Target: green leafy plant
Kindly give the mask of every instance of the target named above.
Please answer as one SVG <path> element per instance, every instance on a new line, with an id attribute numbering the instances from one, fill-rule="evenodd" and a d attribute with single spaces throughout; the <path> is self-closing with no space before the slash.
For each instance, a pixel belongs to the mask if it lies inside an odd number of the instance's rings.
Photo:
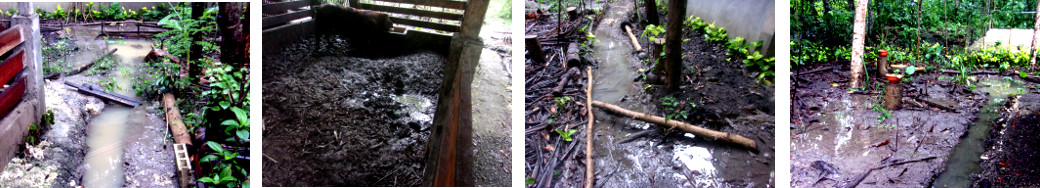
<path id="1" fill-rule="evenodd" d="M 666 32 L 665 27 L 651 24 L 647 25 L 644 31 L 641 35 L 642 38 L 647 39 L 651 41 L 657 40 L 658 38 Z"/>
<path id="2" fill-rule="evenodd" d="M 721 27 L 716 26 L 713 24 L 709 24 L 705 29 L 705 40 L 710 42 L 719 43 L 727 42 L 728 41 L 727 37 L 728 37 L 726 29 Z"/>
<path id="3" fill-rule="evenodd" d="M 666 116 L 666 122 L 673 119 L 687 119 L 688 117 L 687 112 L 697 107 L 696 103 L 690 102 L 686 102 L 690 99 L 684 100 L 677 100 L 675 97 L 667 96 L 661 98 L 661 103 L 665 108 L 666 113 L 668 113 Z M 689 104 L 688 106 L 685 104 Z"/>
<path id="4" fill-rule="evenodd" d="M 569 96 L 564 96 L 562 97 L 558 97 L 554 98 L 554 100 L 556 103 L 556 109 L 559 110 L 563 109 L 566 104 L 572 100 Z M 555 113 L 554 112 L 550 118 L 548 123 L 551 124 L 557 116 L 559 114 Z"/>
<path id="5" fill-rule="evenodd" d="M 222 187 L 237 187 L 243 184 L 244 181 L 235 177 L 239 175 L 233 173 L 240 173 L 240 177 L 244 177 L 249 174 L 245 169 L 238 165 L 234 159 L 238 156 L 237 152 L 226 150 L 218 143 L 210 141 L 206 141 L 207 146 L 216 152 L 213 154 L 209 154 L 200 159 L 201 162 L 208 163 L 216 163 L 214 172 L 202 177 L 197 180 L 201 182 Z"/>
<path id="6" fill-rule="evenodd" d="M 555 129 L 556 132 L 560 134 L 562 138 L 566 141 L 572 141 L 572 139 L 571 135 L 575 134 L 578 131 L 574 129 L 559 130 L 561 129 Z"/>

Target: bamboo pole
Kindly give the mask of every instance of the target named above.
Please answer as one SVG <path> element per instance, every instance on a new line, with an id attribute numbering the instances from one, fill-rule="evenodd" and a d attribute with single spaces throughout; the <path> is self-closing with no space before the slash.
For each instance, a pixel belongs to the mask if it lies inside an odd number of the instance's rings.
<path id="1" fill-rule="evenodd" d="M 756 144 L 754 141 L 742 136 L 708 129 L 691 125 L 687 123 L 676 120 L 668 120 L 662 117 L 628 110 L 615 105 L 610 104 L 598 101 L 593 101 L 590 103 L 594 106 L 608 110 L 625 116 L 644 121 L 679 129 L 701 137 L 706 137 L 711 140 L 736 144 L 755 151 L 758 151 Z"/>
<path id="2" fill-rule="evenodd" d="M 587 137 L 586 142 L 586 179 L 587 177 L 585 188 L 592 188 L 595 179 L 594 174 L 592 157 L 593 153 L 592 149 L 593 131 L 593 122 L 595 121 L 591 105 L 592 99 L 591 101 L 592 83 L 593 78 L 592 76 L 591 67 L 587 67 L 588 82 L 587 86 L 586 97 L 586 107 L 588 115 L 588 122 L 586 134 Z"/>

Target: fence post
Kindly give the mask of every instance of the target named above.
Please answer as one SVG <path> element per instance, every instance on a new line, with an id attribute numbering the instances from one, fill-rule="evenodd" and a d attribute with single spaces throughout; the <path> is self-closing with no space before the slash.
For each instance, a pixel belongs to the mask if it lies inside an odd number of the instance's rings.
<path id="1" fill-rule="evenodd" d="M 39 16 L 34 11 L 32 3 L 26 2 L 17 2 L 18 14 L 12 16 L 11 25 L 23 25 L 23 35 L 25 38 L 23 46 L 25 57 L 24 62 L 26 78 L 26 92 L 23 99 L 30 100 L 37 100 L 36 104 L 41 106 L 35 108 L 34 117 L 38 120 L 45 111 L 45 94 L 43 93 L 42 52 L 41 35 L 40 31 Z"/>

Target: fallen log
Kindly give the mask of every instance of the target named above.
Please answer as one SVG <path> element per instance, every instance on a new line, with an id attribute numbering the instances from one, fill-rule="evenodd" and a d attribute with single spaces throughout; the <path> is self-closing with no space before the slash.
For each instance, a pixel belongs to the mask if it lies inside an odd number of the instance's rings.
<path id="1" fill-rule="evenodd" d="M 546 62 L 545 54 L 544 53 L 537 35 L 526 35 L 525 40 L 525 47 L 527 50 L 529 55 L 532 59 L 533 60 L 538 63 L 542 63 Z"/>
<path id="2" fill-rule="evenodd" d="M 104 91 L 102 88 L 93 85 L 85 84 L 77 84 L 72 82 L 66 81 L 65 84 L 75 88 L 79 91 L 86 94 L 98 97 L 102 99 L 115 102 L 124 105 L 131 107 L 135 107 L 140 106 L 141 102 L 133 98 L 117 94 Z"/>
<path id="3" fill-rule="evenodd" d="M 581 61 L 579 54 L 580 49 L 579 48 L 577 43 L 569 43 L 568 46 L 566 54 L 566 61 L 565 68 L 568 67 L 576 67 L 580 65 Z"/>
<path id="4" fill-rule="evenodd" d="M 587 177 L 585 188 L 592 188 L 595 179 L 594 175 L 592 158 L 593 152 L 592 148 L 593 132 L 593 122 L 595 121 L 593 113 L 591 109 L 591 95 L 593 79 L 591 72 L 591 67 L 586 67 L 587 69 L 588 82 L 586 92 L 586 108 L 588 115 L 588 123 L 586 133 L 586 179 Z"/>
<path id="5" fill-rule="evenodd" d="M 192 145 L 191 137 L 188 133 L 186 126 L 183 121 L 182 117 L 176 104 L 176 100 L 173 94 L 167 93 L 163 95 L 162 100 L 166 114 L 166 120 L 173 136 L 175 143 L 179 144 L 183 144 Z"/>
<path id="6" fill-rule="evenodd" d="M 676 120 L 668 120 L 662 117 L 628 110 L 615 105 L 610 104 L 598 101 L 591 101 L 592 105 L 601 108 L 626 116 L 636 119 L 661 125 L 665 125 L 673 128 L 677 128 L 686 132 L 692 133 L 697 136 L 705 137 L 709 140 L 713 140 L 718 141 L 735 144 L 755 151 L 758 151 L 756 144 L 754 141 L 742 136 L 725 132 L 717 131 L 695 126 L 687 123 Z"/>
<path id="7" fill-rule="evenodd" d="M 572 77 L 576 77 L 574 75 L 578 74 L 579 70 L 577 67 L 572 67 L 569 69 L 563 74 L 560 81 L 557 86 L 553 88 L 552 93 L 554 97 L 561 97 L 563 94 L 563 90 L 568 83 L 570 82 Z"/>
<path id="8" fill-rule="evenodd" d="M 627 25 L 624 26 L 625 32 L 626 30 L 627 35 L 630 39 L 634 49 L 637 52 L 642 52 L 643 50 L 634 34 L 632 32 L 630 25 L 625 24 Z"/>
<path id="9" fill-rule="evenodd" d="M 919 101 L 928 105 L 929 106 L 935 107 L 949 112 L 958 113 L 958 111 L 952 107 L 936 103 L 932 101 L 924 99 L 915 99 L 915 101 Z"/>
<path id="10" fill-rule="evenodd" d="M 106 57 L 110 56 L 115 53 L 118 49 L 116 48 L 117 49 L 113 49 L 104 55 L 100 57 L 96 60 L 89 62 L 74 69 L 67 72 L 61 73 L 52 73 L 46 76 L 45 78 L 49 79 L 53 79 L 59 76 L 66 75 L 73 75 L 78 74 L 93 66 L 95 63 Z"/>

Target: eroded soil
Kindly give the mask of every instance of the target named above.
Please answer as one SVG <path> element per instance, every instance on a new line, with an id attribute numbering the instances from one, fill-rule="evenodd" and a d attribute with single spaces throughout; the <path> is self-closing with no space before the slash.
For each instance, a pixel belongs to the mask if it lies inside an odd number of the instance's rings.
<path id="1" fill-rule="evenodd" d="M 337 37 L 313 37 L 286 48 L 282 57 L 264 57 L 263 116 L 265 127 L 263 144 L 264 186 L 417 186 L 423 174 L 425 147 L 429 134 L 437 99 L 436 93 L 442 79 L 442 67 L 446 60 L 439 54 L 428 52 L 407 52 L 399 56 L 366 58 L 346 55 L 350 53 L 350 48 L 345 39 Z"/>
<path id="2" fill-rule="evenodd" d="M 992 137 L 986 141 L 986 150 L 981 157 L 981 172 L 973 175 L 973 186 L 978 187 L 1033 187 L 1040 186 L 1040 163 L 1032 161 L 1040 157 L 1040 153 L 1035 148 L 1040 142 L 1040 127 L 1035 125 L 1040 125 L 1040 94 L 1032 92 L 1021 96 L 1011 97 L 1008 103 L 1002 106 L 1000 118 L 996 120 L 997 124 L 991 132 Z"/>

